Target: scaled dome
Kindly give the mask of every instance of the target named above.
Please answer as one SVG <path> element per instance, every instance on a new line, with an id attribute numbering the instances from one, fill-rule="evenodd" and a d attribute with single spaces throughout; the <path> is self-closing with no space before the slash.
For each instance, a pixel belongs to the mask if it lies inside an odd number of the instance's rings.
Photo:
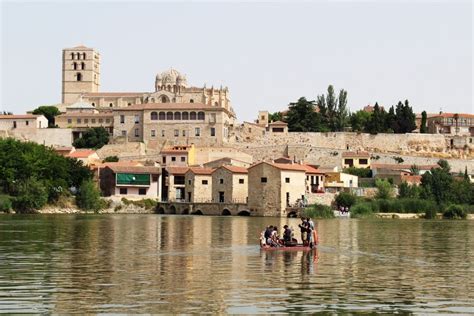
<path id="1" fill-rule="evenodd" d="M 161 73 L 162 74 L 157 74 L 156 78 L 157 80 L 161 80 L 163 85 L 169 85 L 167 84 L 174 85 L 187 86 L 187 81 L 185 75 L 182 74 L 178 71 L 172 68 L 168 70 Z"/>

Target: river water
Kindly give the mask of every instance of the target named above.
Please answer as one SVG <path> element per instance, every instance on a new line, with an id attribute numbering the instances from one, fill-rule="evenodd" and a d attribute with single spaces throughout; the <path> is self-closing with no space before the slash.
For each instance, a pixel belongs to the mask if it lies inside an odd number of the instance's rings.
<path id="1" fill-rule="evenodd" d="M 321 241 L 317 251 L 272 253 L 260 251 L 258 247 L 259 230 L 270 224 L 282 226 L 287 223 L 294 227 L 300 222 L 296 219 L 228 217 L 139 215 L 0 215 L 0 313 L 87 313 L 199 313 L 203 312 L 216 313 L 314 312 L 319 311 L 349 312 L 360 311 L 429 313 L 474 313 L 474 221 L 382 220 L 359 220 L 345 219 L 316 221 Z"/>

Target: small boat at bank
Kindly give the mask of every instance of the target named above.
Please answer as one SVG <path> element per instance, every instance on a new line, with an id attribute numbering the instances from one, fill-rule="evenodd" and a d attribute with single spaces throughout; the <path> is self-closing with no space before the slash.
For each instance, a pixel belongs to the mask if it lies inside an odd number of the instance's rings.
<path id="1" fill-rule="evenodd" d="M 267 246 L 260 246 L 260 249 L 264 251 L 309 251 L 317 248 L 316 247 L 315 245 L 312 249 L 310 246 L 304 246 L 301 244 L 298 245 L 294 246 L 281 246 L 277 247 Z"/>

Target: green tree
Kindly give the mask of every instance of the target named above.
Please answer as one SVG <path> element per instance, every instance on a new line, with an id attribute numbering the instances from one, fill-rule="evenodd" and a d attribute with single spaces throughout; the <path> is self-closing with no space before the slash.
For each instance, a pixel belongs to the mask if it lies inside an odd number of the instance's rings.
<path id="1" fill-rule="evenodd" d="M 103 205 L 100 196 L 100 192 L 92 181 L 89 180 L 82 183 L 76 196 L 76 203 L 79 208 L 86 210 L 99 211 Z"/>
<path id="2" fill-rule="evenodd" d="M 40 115 L 44 115 L 48 120 L 48 127 L 55 127 L 55 117 L 60 114 L 60 112 L 56 106 L 50 106 L 44 105 L 46 106 L 41 106 L 37 108 L 33 111 L 33 114 Z"/>
<path id="3" fill-rule="evenodd" d="M 333 86 L 329 84 L 326 95 L 318 95 L 317 98 L 316 105 L 319 110 L 318 116 L 319 131 L 323 131 L 327 130 L 332 131 L 343 131 L 348 122 L 349 117 L 347 107 L 347 91 L 341 89 L 337 98 Z"/>
<path id="4" fill-rule="evenodd" d="M 399 198 L 411 198 L 418 199 L 420 196 L 420 187 L 419 187 L 416 185 L 410 185 L 406 182 L 405 181 L 401 183 L 399 187 Z"/>
<path id="5" fill-rule="evenodd" d="M 275 113 L 270 113 L 269 116 L 269 120 L 274 122 L 277 121 L 281 121 L 285 120 L 283 118 L 283 114 L 280 112 L 273 112 Z"/>
<path id="6" fill-rule="evenodd" d="M 384 110 L 379 107 L 378 103 L 376 103 L 373 110 L 370 120 L 369 120 L 367 128 L 367 132 L 372 133 L 370 134 L 375 134 L 383 132 L 387 129 L 385 127 L 386 121 L 386 114 Z"/>
<path id="7" fill-rule="evenodd" d="M 360 110 L 351 114 L 349 119 L 352 130 L 352 131 L 361 132 L 367 131 L 367 126 L 369 121 L 370 121 L 372 113 L 366 111 Z"/>
<path id="8" fill-rule="evenodd" d="M 313 132 L 317 130 L 316 122 L 317 124 L 315 109 L 314 105 L 314 101 L 308 101 L 306 98 L 302 97 L 295 103 L 291 103 L 288 111 L 287 116 L 288 130 L 294 132 Z"/>
<path id="9" fill-rule="evenodd" d="M 7 212 L 12 208 L 12 204 L 11 197 L 10 197 L 6 195 L 0 195 L 0 212 Z"/>
<path id="10" fill-rule="evenodd" d="M 395 132 L 397 128 L 397 119 L 395 113 L 394 107 L 392 105 L 389 110 L 385 117 L 385 120 L 383 130 L 386 132 Z"/>
<path id="11" fill-rule="evenodd" d="M 423 111 L 421 114 L 421 118 L 420 133 L 427 133 L 427 115 L 426 111 Z"/>
<path id="12" fill-rule="evenodd" d="M 349 208 L 356 203 L 356 196 L 349 192 L 341 192 L 336 196 L 335 200 L 336 204 L 339 208 L 341 206 L 345 207 L 349 207 Z"/>
<path id="13" fill-rule="evenodd" d="M 440 160 L 438 164 L 441 168 L 432 168 L 430 172 L 427 172 L 422 175 L 421 184 L 423 191 L 424 195 L 429 198 L 433 199 L 439 204 L 453 200 L 452 199 L 452 193 L 451 188 L 453 181 L 452 175 L 450 173 L 450 168 L 448 163 L 444 160 Z"/>
<path id="14" fill-rule="evenodd" d="M 383 179 L 376 179 L 375 183 L 377 190 L 376 198 L 381 199 L 389 199 L 393 197 L 393 188 L 392 184 L 388 181 Z"/>
<path id="15" fill-rule="evenodd" d="M 405 104 L 400 101 L 398 103 L 395 110 L 396 120 L 395 125 L 393 129 L 395 133 L 409 133 L 416 129 L 416 116 L 413 111 L 409 104 L 408 100 L 405 100 Z"/>
<path id="16" fill-rule="evenodd" d="M 88 129 L 82 136 L 74 141 L 73 145 L 77 148 L 93 148 L 98 149 L 102 147 L 107 144 L 108 144 L 109 140 L 109 134 L 105 128 L 101 127 L 93 127 L 95 128 Z"/>
<path id="17" fill-rule="evenodd" d="M 106 157 L 103 161 L 103 163 L 110 162 L 117 162 L 119 161 L 119 157 L 117 156 L 110 156 Z"/>
<path id="18" fill-rule="evenodd" d="M 29 178 L 23 181 L 22 181 L 16 185 L 16 189 L 17 193 L 13 203 L 13 207 L 20 212 L 33 212 L 37 210 L 42 208 L 47 203 L 48 199 L 48 194 L 47 190 L 43 181 L 40 181 L 34 178 Z"/>

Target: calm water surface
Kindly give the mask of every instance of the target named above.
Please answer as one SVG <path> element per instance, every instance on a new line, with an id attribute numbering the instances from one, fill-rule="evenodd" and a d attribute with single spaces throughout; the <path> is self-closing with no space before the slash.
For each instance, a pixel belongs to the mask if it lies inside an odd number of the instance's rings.
<path id="1" fill-rule="evenodd" d="M 264 253 L 259 250 L 257 238 L 262 227 L 271 224 L 297 226 L 299 220 L 262 218 L 141 215 L 0 215 L 0 313 L 64 313 L 77 312 L 98 313 L 197 313 L 202 312 L 221 313 L 313 312 L 325 310 L 340 312 L 364 311 L 429 313 L 433 312 L 456 313 L 474 313 L 474 221 L 374 220 L 322 220 L 317 222 L 320 236 L 320 248 L 311 252 Z"/>

